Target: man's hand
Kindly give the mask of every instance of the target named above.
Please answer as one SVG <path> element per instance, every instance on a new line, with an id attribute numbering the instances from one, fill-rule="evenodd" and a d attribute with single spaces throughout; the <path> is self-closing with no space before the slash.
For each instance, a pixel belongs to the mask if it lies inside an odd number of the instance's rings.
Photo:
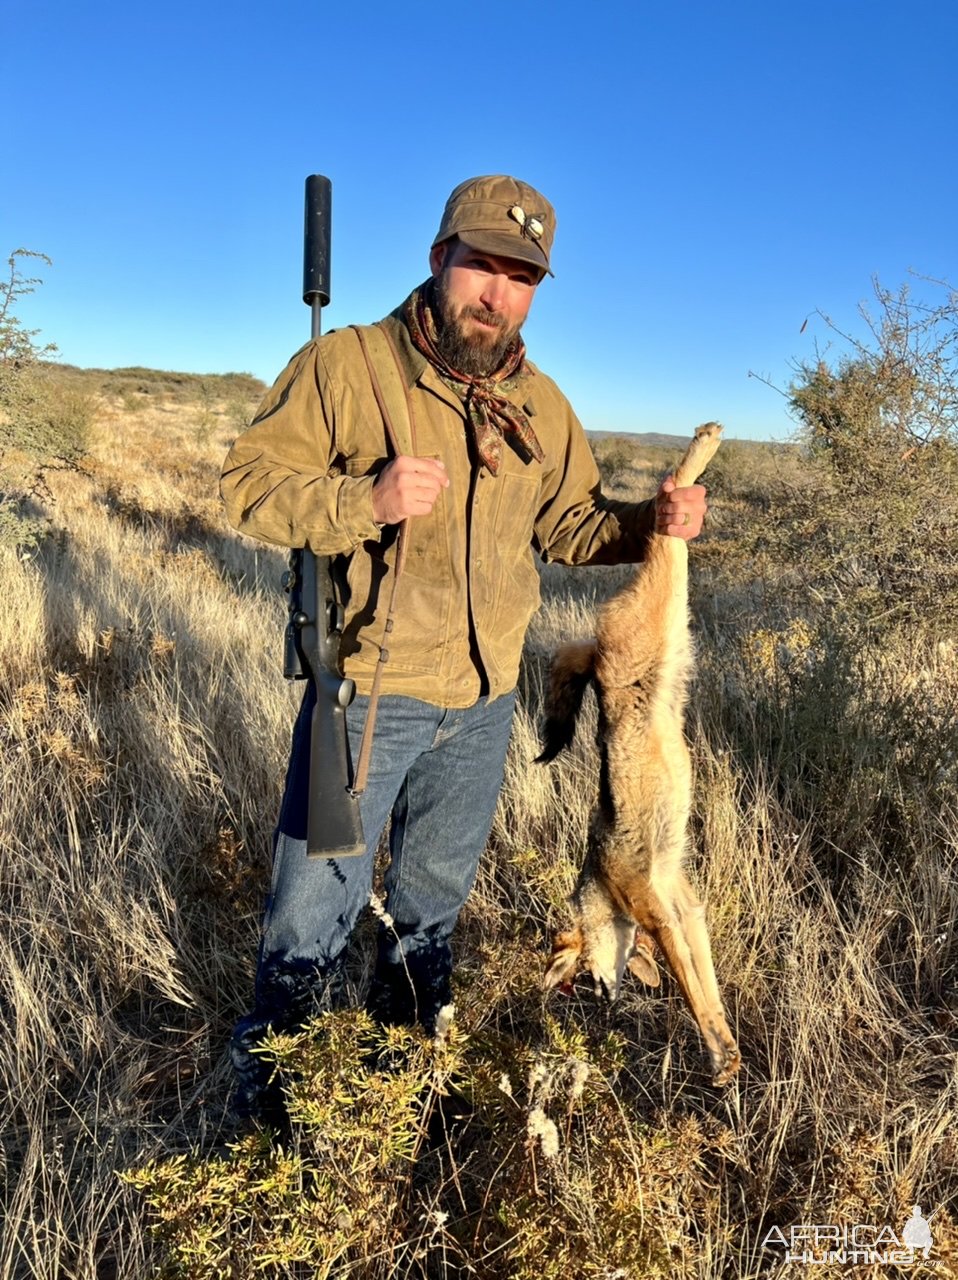
<path id="1" fill-rule="evenodd" d="M 695 538 L 700 533 L 707 508 L 705 487 L 699 484 L 677 489 L 672 475 L 668 475 L 662 482 L 655 498 L 656 509 L 655 528 L 656 533 L 678 537 L 687 541 Z"/>
<path id="2" fill-rule="evenodd" d="M 397 524 L 409 516 L 429 514 L 441 489 L 449 486 L 449 480 L 442 462 L 431 458 L 406 455 L 399 455 L 385 466 L 372 488 L 373 519 L 378 525 Z"/>

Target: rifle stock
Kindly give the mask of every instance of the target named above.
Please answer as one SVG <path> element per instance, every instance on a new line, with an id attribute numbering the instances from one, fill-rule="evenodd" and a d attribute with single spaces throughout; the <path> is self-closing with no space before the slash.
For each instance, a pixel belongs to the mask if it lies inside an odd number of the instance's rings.
<path id="1" fill-rule="evenodd" d="M 285 640 L 284 673 L 288 679 L 309 678 L 315 686 L 316 700 L 311 726 L 307 839 L 307 856 L 334 858 L 362 855 L 366 848 L 357 796 L 351 792 L 352 774 L 345 711 L 355 695 L 354 682 L 343 677 L 339 649 L 343 620 L 328 557 L 317 556 L 308 549 L 292 551 L 284 585 L 289 595 L 289 616 Z M 329 270 L 331 187 L 329 179 L 318 174 L 307 177 L 304 246 L 304 300 L 312 309 L 312 338 L 321 335 L 321 308 L 329 302 Z"/>

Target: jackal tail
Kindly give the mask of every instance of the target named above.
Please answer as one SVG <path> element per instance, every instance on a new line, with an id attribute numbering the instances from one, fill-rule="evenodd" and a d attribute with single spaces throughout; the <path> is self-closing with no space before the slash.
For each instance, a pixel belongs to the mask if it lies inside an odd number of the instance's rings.
<path id="1" fill-rule="evenodd" d="M 593 677 L 596 647 L 595 640 L 591 639 L 565 643 L 557 650 L 552 662 L 545 702 L 544 744 L 542 753 L 536 758 L 536 763 L 549 763 L 572 742 L 585 691 Z"/>

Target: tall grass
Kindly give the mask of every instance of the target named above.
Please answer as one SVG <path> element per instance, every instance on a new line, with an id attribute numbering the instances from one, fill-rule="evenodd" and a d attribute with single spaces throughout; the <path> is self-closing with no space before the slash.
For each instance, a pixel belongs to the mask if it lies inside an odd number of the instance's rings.
<path id="1" fill-rule="evenodd" d="M 714 494 L 713 530 L 692 556 L 700 662 L 690 727 L 696 770 L 694 871 L 704 891 L 719 979 L 746 1062 L 732 1088 L 712 1090 L 698 1033 L 672 982 L 655 993 L 634 982 L 611 1011 L 581 987 L 568 999 L 540 993 L 544 954 L 580 861 L 597 769 L 587 730 L 560 767 L 533 767 L 544 662 L 558 637 L 588 633 L 594 606 L 628 570 L 545 571 L 543 607 L 530 630 L 508 770 L 489 850 L 457 933 L 456 1024 L 438 1049 L 412 1036 L 384 1048 L 359 1015 L 342 1014 L 309 1040 L 274 1047 L 302 1120 L 285 1149 L 235 1134 L 228 1117 L 227 1031 L 250 997 L 257 928 L 296 692 L 280 678 L 281 557 L 226 530 L 215 495 L 217 467 L 235 427 L 235 405 L 203 396 L 193 407 L 154 391 L 132 412 L 117 388 L 100 400 L 88 474 L 55 476 L 54 534 L 31 561 L 4 555 L 0 596 L 3 928 L 0 933 L 3 1219 L 0 1276 L 55 1280 L 188 1276 L 748 1277 L 780 1273 L 783 1251 L 761 1245 L 770 1228 L 805 1222 L 889 1224 L 898 1233 L 914 1202 L 932 1214 L 938 1276 L 955 1268 L 958 1176 L 958 779 L 958 691 L 948 619 L 917 646 L 849 648 L 814 622 L 781 609 L 775 569 L 744 565 L 735 524 L 761 515 L 734 483 Z M 373 920 L 360 927 L 349 972 L 358 1002 L 367 979 Z M 648 493 L 652 475 L 619 467 L 619 480 Z"/>

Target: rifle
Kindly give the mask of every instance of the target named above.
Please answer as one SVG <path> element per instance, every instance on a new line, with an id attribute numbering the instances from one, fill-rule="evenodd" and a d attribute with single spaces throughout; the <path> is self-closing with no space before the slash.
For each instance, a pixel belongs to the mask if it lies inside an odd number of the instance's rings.
<path id="1" fill-rule="evenodd" d="M 366 850 L 357 795 L 351 791 L 352 772 L 345 713 L 355 694 L 354 681 L 343 677 L 339 647 L 345 616 L 335 588 L 329 559 L 306 549 L 293 549 L 282 583 L 289 597 L 284 653 L 284 674 L 287 679 L 310 679 L 316 692 L 311 724 L 307 838 L 307 856 L 327 858 L 362 855 Z M 303 301 L 311 307 L 311 338 L 321 335 L 322 307 L 329 304 L 329 266 L 331 230 L 331 182 L 325 175 L 310 175 L 306 180 Z"/>

